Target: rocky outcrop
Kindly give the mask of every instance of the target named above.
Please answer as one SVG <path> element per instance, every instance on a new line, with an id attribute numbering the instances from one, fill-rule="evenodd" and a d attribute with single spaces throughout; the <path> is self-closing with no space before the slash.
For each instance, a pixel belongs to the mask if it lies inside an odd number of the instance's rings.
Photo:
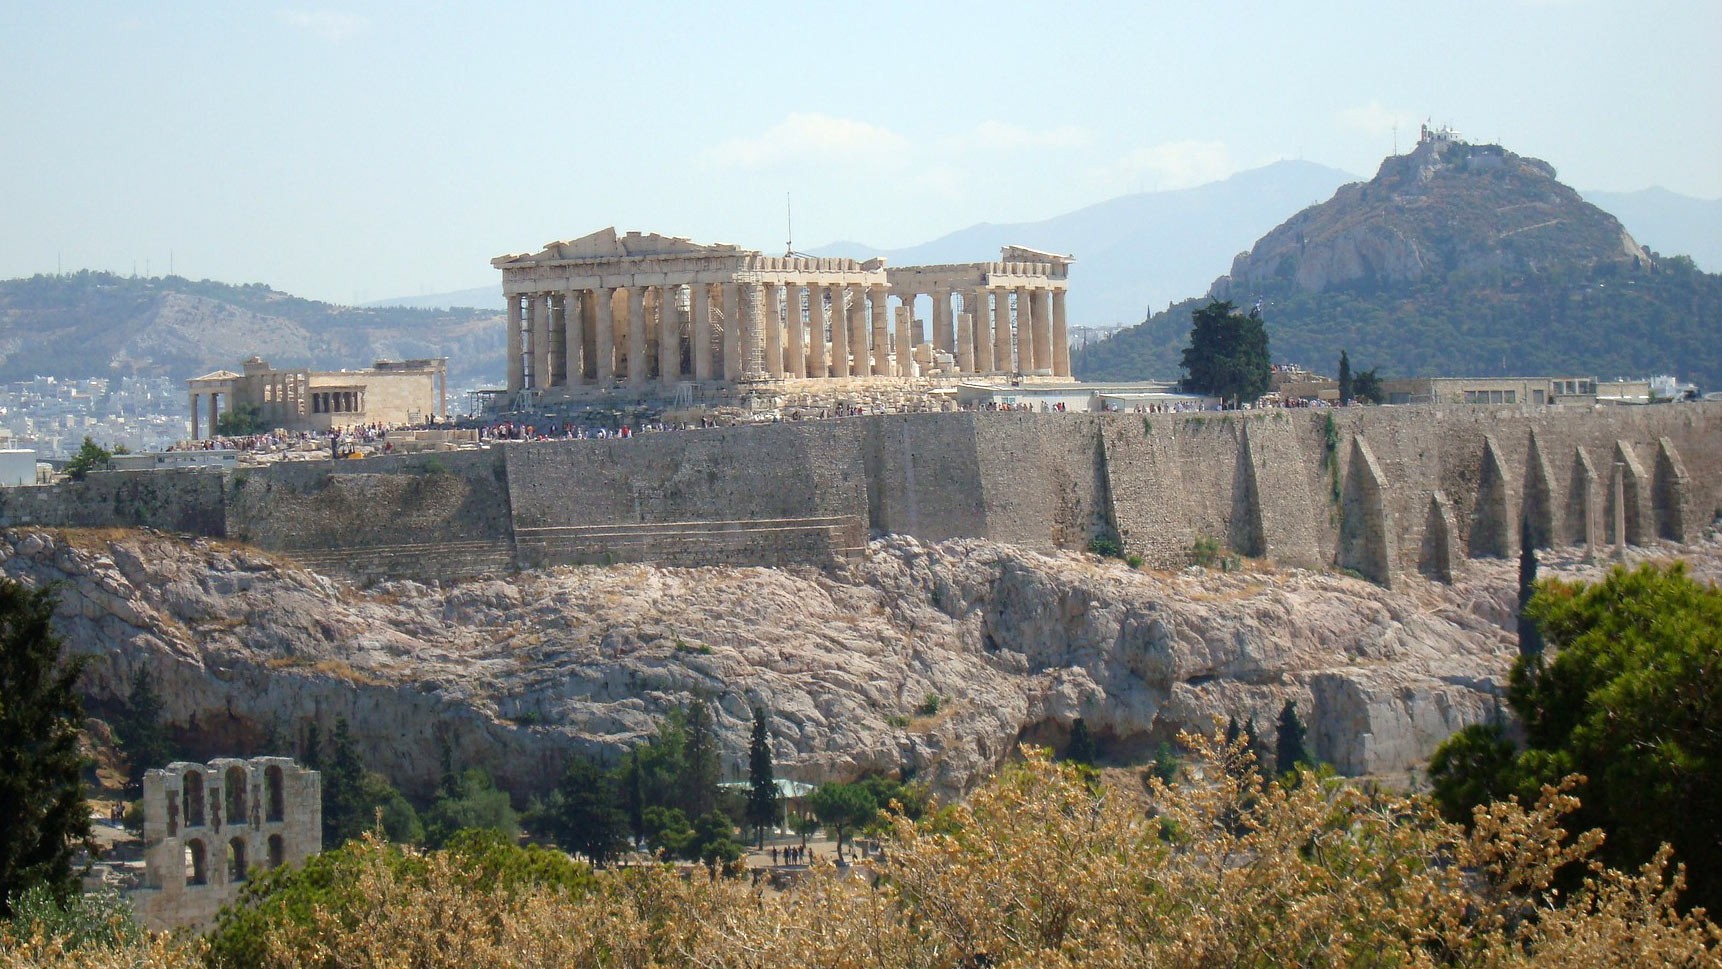
<path id="1" fill-rule="evenodd" d="M 727 768 L 743 770 L 751 707 L 771 710 L 776 760 L 783 774 L 814 781 L 876 770 L 913 772 L 947 795 L 967 790 L 1025 739 L 1061 744 L 1074 717 L 1085 717 L 1106 756 L 1123 763 L 1145 760 L 1160 740 L 1223 717 L 1253 718 L 1271 743 L 1271 723 L 1286 698 L 1297 700 L 1317 753 L 1346 773 L 1400 777 L 1451 731 L 1489 715 L 1513 655 L 1514 565 L 1475 561 L 1451 588 L 1410 577 L 1393 591 L 1343 576 L 1303 571 L 1147 573 L 1084 554 L 1045 555 L 968 539 L 928 545 L 904 537 L 874 541 L 864 559 L 830 572 L 742 568 L 577 567 L 436 586 L 401 581 L 358 588 L 243 547 L 145 532 L 0 532 L 0 571 L 30 583 L 59 582 L 61 630 L 77 651 L 91 656 L 86 688 L 97 703 L 122 695 L 135 668 L 148 665 L 162 686 L 168 716 L 199 755 L 291 752 L 306 723 L 348 719 L 370 765 L 421 793 L 435 782 L 443 742 L 461 763 L 485 766 L 516 791 L 544 790 L 570 750 L 616 753 L 650 734 L 658 717 L 698 692 L 717 709 Z"/>

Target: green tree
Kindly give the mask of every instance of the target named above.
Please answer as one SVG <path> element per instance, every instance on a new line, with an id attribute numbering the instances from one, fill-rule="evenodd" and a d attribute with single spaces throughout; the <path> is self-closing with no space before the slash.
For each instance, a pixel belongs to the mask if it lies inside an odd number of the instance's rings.
<path id="1" fill-rule="evenodd" d="M 843 861 L 843 847 L 850 833 L 872 821 L 878 814 L 879 806 L 865 787 L 856 784 L 828 782 L 816 789 L 810 800 L 810 808 L 819 821 L 831 832 L 836 840 L 839 864 Z"/>
<path id="2" fill-rule="evenodd" d="M 1353 398 L 1367 403 L 1378 404 L 1384 402 L 1385 396 L 1377 372 L 1378 368 L 1371 368 L 1370 370 L 1358 372 L 1353 379 Z"/>
<path id="3" fill-rule="evenodd" d="M 717 810 L 697 818 L 693 825 L 692 837 L 683 849 L 684 856 L 690 860 L 699 861 L 713 867 L 730 864 L 738 859 L 745 853 L 745 848 L 734 839 L 736 829 L 730 818 Z"/>
<path id="4" fill-rule="evenodd" d="M 241 403 L 218 416 L 215 428 L 215 433 L 222 436 L 236 437 L 260 434 L 268 430 L 258 405 Z"/>
<path id="5" fill-rule="evenodd" d="M 1527 614 L 1527 608 L 1534 595 L 1538 564 L 1535 549 L 1535 539 L 1531 528 L 1530 515 L 1523 515 L 1521 519 L 1521 548 L 1519 564 L 1519 612 L 1517 620 L 1518 648 L 1521 656 L 1540 655 L 1544 649 L 1544 643 L 1536 621 Z"/>
<path id="6" fill-rule="evenodd" d="M 1690 884 L 1686 901 L 1722 911 L 1722 841 L 1716 837 L 1715 819 L 1722 816 L 1722 667 L 1722 590 L 1692 580 L 1681 563 L 1613 569 L 1603 581 L 1590 585 L 1549 580 L 1541 581 L 1524 612 L 1541 629 L 1553 658 L 1538 652 L 1519 657 L 1512 674 L 1507 702 L 1523 722 L 1526 746 L 1509 759 L 1504 740 L 1492 728 L 1470 728 L 1441 746 L 1431 764 L 1431 780 L 1445 814 L 1462 819 L 1484 798 L 1525 792 L 1572 772 L 1586 776 L 1575 826 L 1602 828 L 1607 834 L 1603 855 L 1618 867 L 1639 865 L 1665 840 L 1686 865 Z"/>
<path id="7" fill-rule="evenodd" d="M 140 793 L 144 773 L 150 769 L 163 767 L 173 759 L 174 748 L 169 738 L 162 712 L 162 701 L 148 666 L 140 665 L 131 677 L 128 694 L 113 724 L 116 736 L 128 762 L 128 787 L 135 793 Z"/>
<path id="8" fill-rule="evenodd" d="M 1171 743 L 1163 740 L 1156 748 L 1155 756 L 1148 769 L 1147 774 L 1159 779 L 1161 783 L 1169 786 L 1175 782 L 1182 766 L 1180 757 Z"/>
<path id="9" fill-rule="evenodd" d="M 1084 718 L 1078 717 L 1073 722 L 1069 741 L 1067 745 L 1064 760 L 1087 767 L 1094 767 L 1098 753 L 1095 743 L 1088 729 Z"/>
<path id="10" fill-rule="evenodd" d="M 756 707 L 750 746 L 749 769 L 749 791 L 746 812 L 747 822 L 756 829 L 756 845 L 763 847 L 765 830 L 778 819 L 779 797 L 774 773 L 767 715 L 763 707 Z"/>
<path id="11" fill-rule="evenodd" d="M 91 471 L 106 470 L 112 467 L 112 452 L 96 444 L 91 437 L 86 436 L 79 450 L 64 466 L 64 473 L 74 481 L 83 481 Z"/>
<path id="12" fill-rule="evenodd" d="M 51 627 L 56 598 L 48 588 L 30 590 L 10 578 L 0 578 L 0 917 L 10 917 L 15 900 L 31 887 L 42 886 L 58 903 L 67 901 L 79 887 L 71 863 L 78 849 L 95 850 L 82 778 L 85 761 L 78 751 L 78 731 L 84 716 L 75 686 L 83 668 L 83 659 L 62 657 L 63 642 Z"/>
<path id="13" fill-rule="evenodd" d="M 424 816 L 426 839 L 431 846 L 440 847 L 446 844 L 459 832 L 470 830 L 491 830 L 511 839 L 518 837 L 520 830 L 518 814 L 513 809 L 507 792 L 497 787 L 489 773 L 476 767 L 461 772 L 457 791 L 439 797 Z"/>
<path id="14" fill-rule="evenodd" d="M 710 707 L 703 698 L 695 697 L 686 708 L 685 732 L 686 740 L 678 787 L 680 796 L 676 803 L 688 817 L 702 817 L 715 809 L 721 770 L 721 765 L 715 726 Z"/>
<path id="15" fill-rule="evenodd" d="M 622 808 L 616 774 L 606 771 L 586 757 L 576 756 L 569 762 L 557 787 L 551 794 L 541 812 L 548 833 L 564 850 L 577 851 L 584 855 L 597 867 L 603 867 L 629 845 L 629 820 Z"/>
<path id="16" fill-rule="evenodd" d="M 1352 373 L 1347 351 L 1341 350 L 1338 368 L 1338 389 L 1339 401 L 1341 405 L 1349 404 L 1353 396 L 1353 386 Z"/>
<path id="17" fill-rule="evenodd" d="M 374 829 L 380 814 L 384 834 L 391 840 L 406 843 L 416 843 L 425 839 L 425 830 L 415 810 L 382 774 L 365 769 L 360 760 L 346 718 L 338 717 L 325 758 L 314 725 L 307 732 L 307 762 L 322 772 L 324 844 L 333 848 Z"/>
<path id="18" fill-rule="evenodd" d="M 1277 724 L 1275 773 L 1282 776 L 1293 773 L 1300 767 L 1312 767 L 1314 763 L 1306 748 L 1306 729 L 1297 712 L 1294 700 L 1288 698 L 1282 707 Z"/>
<path id="19" fill-rule="evenodd" d="M 1271 370 L 1271 360 L 1265 327 L 1257 310 L 1246 315 L 1235 312 L 1230 302 L 1214 301 L 1194 312 L 1189 346 L 1183 351 L 1182 366 L 1186 374 L 1184 383 L 1187 390 L 1217 396 L 1234 405 L 1257 398 L 1267 391 Z"/>

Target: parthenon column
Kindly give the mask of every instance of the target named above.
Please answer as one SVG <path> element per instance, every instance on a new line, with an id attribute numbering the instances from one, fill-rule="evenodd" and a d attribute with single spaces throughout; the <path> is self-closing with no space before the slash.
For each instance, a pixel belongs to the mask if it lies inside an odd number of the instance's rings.
<path id="1" fill-rule="evenodd" d="M 511 397 L 517 394 L 524 386 L 524 353 L 522 335 L 522 322 L 521 297 L 517 294 L 508 294 L 507 299 L 507 365 L 507 389 Z"/>
<path id="2" fill-rule="evenodd" d="M 784 317 L 785 337 L 784 372 L 790 379 L 800 379 L 806 376 L 805 325 L 803 319 L 803 294 L 806 288 L 798 283 L 786 283 L 783 288 L 784 294 Z"/>
<path id="3" fill-rule="evenodd" d="M 628 328 L 626 349 L 628 384 L 631 390 L 644 390 L 649 374 L 646 346 L 646 323 L 644 305 L 645 287 L 634 283 L 627 288 L 628 308 Z"/>
<path id="4" fill-rule="evenodd" d="M 972 317 L 967 312 L 958 314 L 956 319 L 955 336 L 957 351 L 957 366 L 960 373 L 973 373 L 975 369 L 975 343 Z"/>
<path id="5" fill-rule="evenodd" d="M 993 371 L 993 340 L 991 330 L 991 316 L 988 294 L 984 288 L 976 288 L 965 294 L 965 308 L 971 317 L 973 329 L 974 372 L 988 373 Z"/>
<path id="6" fill-rule="evenodd" d="M 895 375 L 902 378 L 910 378 L 915 376 L 913 351 L 910 335 L 910 308 L 900 304 L 896 309 L 895 332 L 896 330 L 895 355 Z"/>
<path id="7" fill-rule="evenodd" d="M 1040 366 L 1033 338 L 1033 317 L 1032 300 L 1028 287 L 1018 287 L 1016 291 L 1016 334 L 1018 361 L 1018 369 L 1025 376 L 1030 374 Z"/>
<path id="8" fill-rule="evenodd" d="M 809 359 L 807 376 L 811 378 L 825 378 L 829 376 L 827 357 L 827 329 L 829 318 L 825 301 L 827 286 L 813 285 L 807 288 L 809 309 Z"/>
<path id="9" fill-rule="evenodd" d="M 722 346 L 724 380 L 735 382 L 743 372 L 742 344 L 743 324 L 741 313 L 741 286 L 735 283 L 726 283 L 721 286 L 723 321 Z"/>
<path id="10" fill-rule="evenodd" d="M 1010 373 L 1014 371 L 1012 352 L 1012 333 L 1010 295 L 1006 289 L 992 289 L 989 293 L 996 298 L 993 324 L 994 330 L 994 371 Z"/>
<path id="11" fill-rule="evenodd" d="M 782 309 L 779 298 L 780 285 L 767 283 L 762 285 L 762 312 L 765 329 L 763 349 L 765 372 L 779 379 L 784 375 Z"/>
<path id="12" fill-rule="evenodd" d="M 870 287 L 871 321 L 873 352 L 873 374 L 877 376 L 888 376 L 890 372 L 889 361 L 889 345 L 887 308 L 886 304 L 888 291 L 885 285 L 876 284 Z"/>
<path id="13" fill-rule="evenodd" d="M 549 387 L 550 381 L 550 365 L 551 359 L 549 334 L 550 298 L 546 292 L 529 296 L 529 316 L 531 327 L 532 387 L 541 392 Z"/>
<path id="14" fill-rule="evenodd" d="M 765 284 L 749 283 L 744 285 L 741 296 L 743 325 L 742 368 L 744 375 L 751 377 L 762 377 L 768 372 L 765 361 L 766 327 L 767 308 L 764 296 Z"/>
<path id="15" fill-rule="evenodd" d="M 660 287 L 659 306 L 659 377 L 661 386 L 667 391 L 673 391 L 680 378 L 681 354 L 679 306 L 678 308 L 680 284 L 667 284 Z"/>
<path id="16" fill-rule="evenodd" d="M 951 290 L 943 286 L 935 286 L 931 292 L 932 308 L 933 345 L 936 350 L 952 351 L 954 347 L 953 333 L 951 319 Z"/>
<path id="17" fill-rule="evenodd" d="M 1056 375 L 1066 377 L 1072 376 L 1070 356 L 1070 347 L 1066 314 L 1066 289 L 1056 289 L 1051 292 L 1053 366 Z"/>
<path id="18" fill-rule="evenodd" d="M 584 384 L 585 317 L 585 291 L 577 290 L 564 293 L 564 310 L 565 356 L 563 370 L 565 386 L 573 387 Z"/>
<path id="19" fill-rule="evenodd" d="M 595 378 L 599 387 L 605 390 L 612 389 L 615 375 L 614 316 L 615 288 L 599 287 L 594 292 L 595 368 Z"/>
<path id="20" fill-rule="evenodd" d="M 563 294 L 546 295 L 549 321 L 547 332 L 546 350 L 549 357 L 546 373 L 545 387 L 565 384 L 567 375 L 565 368 L 567 340 L 567 305 Z"/>
<path id="21" fill-rule="evenodd" d="M 830 318 L 831 348 L 830 353 L 831 375 L 838 378 L 847 378 L 850 374 L 848 330 L 848 320 L 844 305 L 845 286 L 833 285 L 828 288 L 831 301 Z"/>
<path id="22" fill-rule="evenodd" d="M 869 347 L 866 288 L 859 285 L 850 285 L 849 290 L 848 316 L 849 330 L 849 347 L 852 358 L 851 376 L 862 377 L 871 374 L 872 368 Z"/>
<path id="23" fill-rule="evenodd" d="M 1052 321 L 1048 303 L 1049 291 L 1043 288 L 1031 290 L 1031 300 L 1034 349 L 1037 368 L 1056 374 L 1052 338 Z"/>
<path id="24" fill-rule="evenodd" d="M 690 286 L 690 314 L 689 333 L 692 344 L 693 375 L 695 380 L 703 382 L 710 381 L 713 376 L 713 366 L 712 353 L 713 345 L 710 321 L 710 283 L 696 282 Z"/>

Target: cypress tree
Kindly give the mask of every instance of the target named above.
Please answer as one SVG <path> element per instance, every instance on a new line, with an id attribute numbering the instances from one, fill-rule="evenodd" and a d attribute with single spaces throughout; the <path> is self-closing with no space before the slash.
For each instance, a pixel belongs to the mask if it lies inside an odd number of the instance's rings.
<path id="1" fill-rule="evenodd" d="M 173 751 L 162 717 L 162 702 L 148 667 L 140 665 L 131 678 L 128 696 L 114 725 L 117 738 L 126 755 L 128 764 L 128 786 L 140 793 L 144 773 L 149 769 L 163 767 L 173 759 Z"/>
<path id="2" fill-rule="evenodd" d="M 1066 748 L 1065 761 L 1092 768 L 1097 758 L 1097 748 L 1083 718 L 1078 717 L 1073 722 L 1070 740 Z"/>
<path id="3" fill-rule="evenodd" d="M 750 784 L 746 815 L 748 822 L 756 828 L 756 844 L 762 848 L 765 829 L 775 821 L 778 813 L 778 793 L 775 780 L 769 736 L 767 715 L 763 707 L 756 707 L 750 744 L 749 773 Z"/>
<path id="4" fill-rule="evenodd" d="M 1297 713 L 1294 700 L 1287 699 L 1279 715 L 1277 727 L 1275 774 L 1283 775 L 1295 772 L 1299 766 L 1311 766 L 1314 760 L 1309 756 L 1305 743 L 1306 730 Z"/>
<path id="5" fill-rule="evenodd" d="M 721 768 L 714 721 L 709 706 L 704 699 L 695 697 L 687 708 L 685 731 L 686 737 L 680 782 L 681 806 L 688 817 L 697 818 L 714 811 Z"/>
<path id="6" fill-rule="evenodd" d="M 1526 614 L 1526 608 L 1535 592 L 1538 564 L 1528 515 L 1521 519 L 1521 550 L 1519 562 L 1519 575 L 1518 598 L 1519 612 L 1517 620 L 1518 646 L 1521 657 L 1538 657 L 1544 652 L 1544 640 L 1537 622 Z"/>
<path id="7" fill-rule="evenodd" d="M 78 749 L 78 731 L 84 716 L 75 686 L 83 667 L 82 659 L 62 659 L 63 642 L 50 627 L 56 599 L 48 589 L 29 590 L 11 579 L 0 579 L 0 918 L 10 918 L 14 900 L 29 888 L 41 886 L 63 902 L 79 887 L 71 865 L 77 849 L 95 850 L 82 778 L 85 762 Z"/>
<path id="8" fill-rule="evenodd" d="M 1339 401 L 1342 405 L 1350 403 L 1353 398 L 1353 384 L 1352 373 L 1347 351 L 1342 350 L 1338 371 L 1338 387 Z"/>

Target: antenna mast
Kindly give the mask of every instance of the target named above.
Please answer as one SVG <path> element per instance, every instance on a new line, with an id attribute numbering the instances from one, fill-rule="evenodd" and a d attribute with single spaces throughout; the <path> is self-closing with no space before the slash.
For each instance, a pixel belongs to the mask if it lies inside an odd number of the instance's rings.
<path id="1" fill-rule="evenodd" d="M 793 227 L 792 202 L 790 193 L 786 192 L 786 250 L 785 255 L 789 256 L 794 254 L 793 243 Z"/>

